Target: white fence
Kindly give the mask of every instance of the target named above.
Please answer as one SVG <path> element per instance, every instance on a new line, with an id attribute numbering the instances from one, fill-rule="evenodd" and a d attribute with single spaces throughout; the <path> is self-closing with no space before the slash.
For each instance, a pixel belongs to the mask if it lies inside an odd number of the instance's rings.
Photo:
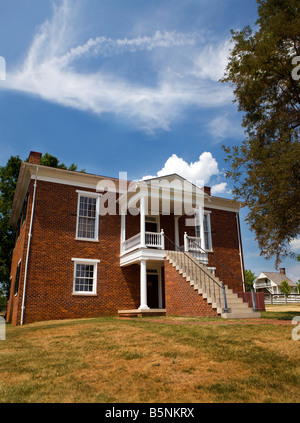
<path id="1" fill-rule="evenodd" d="M 288 295 L 282 294 L 265 294 L 265 304 L 285 304 L 296 303 L 300 303 L 300 294 L 292 294 Z"/>

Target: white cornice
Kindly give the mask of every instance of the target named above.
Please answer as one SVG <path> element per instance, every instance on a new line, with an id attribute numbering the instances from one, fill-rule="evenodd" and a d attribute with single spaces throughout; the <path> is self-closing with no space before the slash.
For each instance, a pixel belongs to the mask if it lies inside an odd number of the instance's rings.
<path id="1" fill-rule="evenodd" d="M 10 225 L 16 226 L 31 179 L 35 179 L 38 168 L 38 174 L 37 181 L 42 181 L 73 186 L 76 187 L 94 190 L 97 192 L 101 192 L 108 189 L 108 190 L 113 192 L 122 193 L 126 191 L 128 182 L 103 176 L 68 170 L 32 164 L 26 162 L 22 162 L 13 202 L 10 218 Z"/>
<path id="2" fill-rule="evenodd" d="M 126 209 L 132 205 L 143 195 L 149 198 L 148 192 L 150 189 L 152 199 L 161 201 L 170 198 L 170 188 L 172 188 L 172 203 L 185 203 L 199 205 L 204 202 L 206 208 L 218 209 L 227 211 L 238 212 L 243 203 L 233 200 L 210 196 L 199 188 L 177 175 L 171 175 L 167 177 L 157 178 L 155 180 L 141 181 L 134 183 L 132 181 L 128 187 L 129 181 L 106 177 L 98 175 L 32 164 L 23 161 L 21 166 L 12 207 L 10 219 L 10 223 L 13 227 L 17 224 L 23 204 L 31 179 L 35 179 L 38 168 L 38 174 L 37 181 L 42 181 L 73 186 L 80 188 L 90 189 L 97 192 L 108 191 L 126 195 L 121 195 L 118 201 L 121 209 Z"/>

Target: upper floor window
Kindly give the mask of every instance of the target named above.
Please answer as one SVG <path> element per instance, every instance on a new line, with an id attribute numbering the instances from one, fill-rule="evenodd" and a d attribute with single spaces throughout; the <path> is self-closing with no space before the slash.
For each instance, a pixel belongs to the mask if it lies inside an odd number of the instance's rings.
<path id="1" fill-rule="evenodd" d="M 77 223 L 76 239 L 93 240 L 98 240 L 99 213 L 100 195 L 91 193 L 82 192 L 78 191 L 79 195 L 78 202 Z"/>
<path id="2" fill-rule="evenodd" d="M 203 230 L 204 238 L 203 242 L 201 242 L 202 247 L 206 250 L 212 250 L 211 230 L 210 219 L 210 213 L 204 211 L 203 220 Z M 199 224 L 199 223 L 197 223 L 195 229 L 196 237 L 201 238 L 201 228 Z M 197 219 L 196 222 L 198 221 L 199 222 L 199 219 Z"/>
<path id="3" fill-rule="evenodd" d="M 20 272 L 21 264 L 21 260 L 20 260 L 17 267 L 15 281 L 14 294 L 17 295 L 19 288 Z"/>
<path id="4" fill-rule="evenodd" d="M 210 215 L 208 214 L 204 214 L 203 224 L 204 228 L 204 240 L 205 250 L 211 250 L 211 240 L 210 221 Z"/>
<path id="5" fill-rule="evenodd" d="M 24 225 L 26 218 L 27 211 L 28 199 L 28 192 L 27 194 L 24 201 L 23 205 L 22 214 L 22 226 Z"/>

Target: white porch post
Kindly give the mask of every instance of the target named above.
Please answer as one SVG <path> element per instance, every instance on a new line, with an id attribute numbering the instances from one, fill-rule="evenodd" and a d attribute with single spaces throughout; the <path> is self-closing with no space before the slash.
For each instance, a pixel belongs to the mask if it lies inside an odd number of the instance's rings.
<path id="1" fill-rule="evenodd" d="M 126 216 L 123 211 L 121 215 L 121 255 L 124 251 L 124 243 L 126 239 Z"/>
<path id="2" fill-rule="evenodd" d="M 140 301 L 141 303 L 139 309 L 149 309 L 149 307 L 147 305 L 147 270 L 146 272 L 147 261 L 145 260 L 141 260 L 140 265 Z"/>
<path id="3" fill-rule="evenodd" d="M 204 216 L 203 207 L 200 206 L 198 209 L 198 216 L 200 229 L 201 247 L 204 251 L 205 249 L 205 244 L 204 227 Z"/>
<path id="4" fill-rule="evenodd" d="M 164 231 L 162 228 L 161 233 L 161 249 L 164 250 L 165 250 L 165 242 Z"/>
<path id="5" fill-rule="evenodd" d="M 141 248 L 145 248 L 146 247 L 145 238 L 145 198 L 143 195 L 140 199 L 140 225 L 141 243 Z"/>
<path id="6" fill-rule="evenodd" d="M 188 252 L 188 243 L 187 234 L 185 231 L 184 236 L 184 251 L 187 252 Z"/>

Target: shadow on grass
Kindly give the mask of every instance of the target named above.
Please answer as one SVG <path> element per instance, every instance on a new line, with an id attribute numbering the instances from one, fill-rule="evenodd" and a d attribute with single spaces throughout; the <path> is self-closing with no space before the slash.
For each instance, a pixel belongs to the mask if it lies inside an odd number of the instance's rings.
<path id="1" fill-rule="evenodd" d="M 285 320 L 292 320 L 295 316 L 299 316 L 300 315 L 300 311 L 284 311 L 286 312 L 280 311 L 267 311 L 265 312 L 261 312 L 261 317 L 266 319 Z"/>

